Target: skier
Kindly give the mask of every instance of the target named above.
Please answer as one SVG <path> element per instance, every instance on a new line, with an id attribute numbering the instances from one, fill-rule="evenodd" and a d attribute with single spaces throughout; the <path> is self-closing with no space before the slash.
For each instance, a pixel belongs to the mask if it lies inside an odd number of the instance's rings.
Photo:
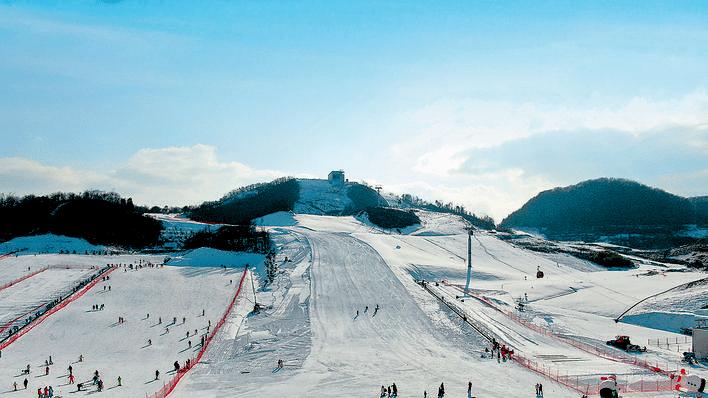
<path id="1" fill-rule="evenodd" d="M 356 313 L 356 317 L 360 316 L 359 315 L 359 310 L 357 309 Z"/>
<path id="2" fill-rule="evenodd" d="M 28 385 L 28 380 L 26 377 L 23 382 L 24 389 L 27 389 Z"/>
<path id="3" fill-rule="evenodd" d="M 15 382 L 17 381 L 13 382 L 13 385 L 14 391 L 17 391 L 17 382 Z"/>
<path id="4" fill-rule="evenodd" d="M 181 323 L 185 324 L 186 320 L 186 317 L 183 317 L 183 322 Z"/>
<path id="5" fill-rule="evenodd" d="M 158 319 L 158 324 L 161 324 L 162 323 L 161 318 L 160 316 Z"/>
<path id="6" fill-rule="evenodd" d="M 82 362 L 83 360 L 83 355 L 81 354 L 80 353 L 79 360 L 78 362 Z"/>
<path id="7" fill-rule="evenodd" d="M 539 385 L 537 382 L 535 385 L 535 389 L 536 397 L 540 396 L 539 395 Z"/>
<path id="8" fill-rule="evenodd" d="M 177 373 L 180 369 L 180 366 L 178 362 L 179 361 L 175 361 L 173 365 L 174 365 L 174 368 Z"/>
<path id="9" fill-rule="evenodd" d="M 190 339 L 188 342 L 188 348 L 192 349 L 191 348 L 192 344 Z"/>
<path id="10" fill-rule="evenodd" d="M 364 313 L 367 313 L 368 311 L 368 305 L 366 306 L 365 307 Z"/>
<path id="11" fill-rule="evenodd" d="M 52 357 L 50 354 L 49 359 L 49 365 L 53 365 Z"/>
<path id="12" fill-rule="evenodd" d="M 122 380 L 121 376 L 118 376 L 117 380 L 118 384 L 118 386 L 122 386 Z"/>
<path id="13" fill-rule="evenodd" d="M 156 370 L 155 373 L 155 380 L 158 380 L 159 378 L 159 372 L 160 374 L 159 370 Z"/>
<path id="14" fill-rule="evenodd" d="M 397 387 L 395 383 L 393 383 L 392 386 L 392 390 L 393 396 L 397 397 Z"/>
<path id="15" fill-rule="evenodd" d="M 151 346 L 152 342 L 151 343 L 151 339 L 148 339 L 148 346 Z"/>
<path id="16" fill-rule="evenodd" d="M 543 388 L 542 383 L 539 383 L 539 396 L 542 397 L 543 397 Z"/>
<path id="17" fill-rule="evenodd" d="M 471 393 L 472 385 L 471 381 L 468 381 L 468 387 L 467 392 L 468 398 L 471 398 Z"/>
<path id="18" fill-rule="evenodd" d="M 51 386 L 49 386 L 49 397 L 52 398 L 53 396 L 53 387 Z"/>
<path id="19" fill-rule="evenodd" d="M 438 391 L 438 398 L 443 398 L 445 393 L 444 386 L 444 385 L 442 382 L 441 384 Z"/>
<path id="20" fill-rule="evenodd" d="M 74 384 L 74 382 L 75 378 L 73 374 L 70 374 L 69 377 L 69 384 Z"/>
<path id="21" fill-rule="evenodd" d="M 205 316 L 205 311 L 203 308 L 202 312 L 202 316 Z"/>
<path id="22" fill-rule="evenodd" d="M 28 374 L 30 374 L 30 366 L 31 365 L 27 364 L 25 373 Z"/>
<path id="23" fill-rule="evenodd" d="M 45 375 L 48 375 L 49 373 L 49 367 L 47 366 L 45 366 Z"/>

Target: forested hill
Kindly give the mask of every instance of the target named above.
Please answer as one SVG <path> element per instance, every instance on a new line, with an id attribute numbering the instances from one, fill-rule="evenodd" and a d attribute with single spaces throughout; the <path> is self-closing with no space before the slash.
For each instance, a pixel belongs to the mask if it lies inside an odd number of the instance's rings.
<path id="1" fill-rule="evenodd" d="M 21 236 L 34 235 L 49 233 L 82 238 L 93 244 L 98 244 L 134 248 L 143 248 L 158 244 L 162 224 L 158 221 L 143 215 L 147 208 L 135 206 L 130 198 L 121 198 L 118 194 L 96 191 L 88 191 L 81 194 L 67 193 L 57 193 L 45 196 L 28 195 L 23 197 L 7 196 L 0 196 L 0 242 Z"/>
<path id="2" fill-rule="evenodd" d="M 206 202 L 187 211 L 188 216 L 197 221 L 244 225 L 250 224 L 252 219 L 280 211 L 291 211 L 300 194 L 300 188 L 297 180 L 290 178 L 280 178 L 268 183 L 262 183 L 246 186 L 233 191 L 216 201 Z"/>
<path id="3" fill-rule="evenodd" d="M 542 192 L 530 200 L 526 204 L 503 220 L 501 225 L 506 227 L 533 228 L 549 234 L 594 231 L 600 233 L 628 233 L 633 231 L 659 228 L 669 230 L 677 229 L 686 224 L 701 223 L 693 203 L 685 198 L 629 180 L 602 178 L 583 182 L 568 187 L 558 188 Z"/>

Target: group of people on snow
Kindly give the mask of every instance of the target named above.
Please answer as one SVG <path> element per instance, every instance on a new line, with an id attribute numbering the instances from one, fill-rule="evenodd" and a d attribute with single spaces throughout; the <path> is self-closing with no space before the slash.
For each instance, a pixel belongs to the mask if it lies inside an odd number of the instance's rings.
<path id="1" fill-rule="evenodd" d="M 388 386 L 388 387 L 381 386 L 381 393 L 380 397 L 382 398 L 385 397 L 389 397 L 393 398 L 397 397 L 398 391 L 395 382 L 393 384 Z"/>
<path id="2" fill-rule="evenodd" d="M 492 343 L 491 350 L 486 346 L 485 351 L 482 355 L 482 357 L 488 357 L 493 359 L 496 354 L 497 362 L 511 360 L 514 353 L 514 350 L 504 344 L 500 344 L 495 338 L 492 338 Z"/>
<path id="3" fill-rule="evenodd" d="M 387 387 L 381 386 L 380 394 L 380 398 L 396 398 L 398 393 L 397 387 L 395 383 Z M 445 394 L 445 387 L 443 381 L 438 388 L 437 398 L 444 398 Z M 472 382 L 468 380 L 467 389 L 467 398 L 476 398 L 472 396 Z M 427 398 L 428 396 L 427 390 L 424 390 L 423 394 L 423 398 Z M 537 390 L 539 388 L 537 383 Z"/>
<path id="4" fill-rule="evenodd" d="M 54 389 L 51 385 L 37 388 L 37 398 L 54 398 Z M 92 384 L 96 386 L 96 391 L 99 392 L 104 389 L 104 383 L 100 375 L 98 370 L 95 370 L 92 379 Z M 75 378 L 73 365 L 71 364 L 67 367 L 68 375 L 68 385 L 75 384 Z M 50 366 L 54 364 L 51 356 L 44 362 L 44 374 L 49 375 Z M 29 375 L 31 372 L 31 367 L 29 364 L 20 371 L 24 375 Z M 77 383 L 77 391 L 84 391 L 85 383 Z M 29 385 L 29 381 L 26 377 L 22 383 L 22 387 L 26 390 Z M 118 375 L 117 382 L 117 386 L 122 386 L 122 378 Z M 13 381 L 13 391 L 18 391 L 18 383 Z M 84 357 L 81 353 L 77 362 L 83 362 Z"/>
<path id="5" fill-rule="evenodd" d="M 378 304 L 375 305 L 374 311 L 372 316 L 375 316 L 379 310 L 380 308 Z M 369 309 L 369 307 L 370 306 L 366 305 L 364 311 L 362 312 L 367 313 L 368 313 Z M 357 318 L 360 314 L 359 308 L 358 310 L 357 308 L 355 318 Z"/>
<path id="6" fill-rule="evenodd" d="M 543 396 L 543 387 L 542 383 L 538 383 L 535 385 L 536 397 L 538 398 L 542 398 Z"/>

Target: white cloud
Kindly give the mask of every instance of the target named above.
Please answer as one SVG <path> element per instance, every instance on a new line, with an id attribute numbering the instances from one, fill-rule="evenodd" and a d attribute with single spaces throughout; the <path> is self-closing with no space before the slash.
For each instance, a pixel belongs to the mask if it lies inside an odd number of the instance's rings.
<path id="1" fill-rule="evenodd" d="M 216 147 L 198 144 L 190 147 L 173 147 L 153 149 L 141 149 L 128 159 L 126 163 L 111 171 L 101 172 L 65 167 L 48 166 L 32 160 L 21 158 L 0 158 L 0 183 L 5 193 L 23 194 L 34 193 L 47 193 L 57 191 L 80 191 L 88 189 L 115 190 L 124 196 L 132 197 L 136 203 L 152 205 L 174 205 L 195 204 L 205 200 L 214 200 L 229 191 L 243 185 L 271 180 L 286 174 L 273 170 L 258 170 L 238 162 L 224 162 L 217 157 Z"/>
<path id="2" fill-rule="evenodd" d="M 398 129 L 401 133 L 401 139 L 392 149 L 393 156 L 398 160 L 411 163 L 410 168 L 419 173 L 437 176 L 445 176 L 457 169 L 460 164 L 466 160 L 463 153 L 471 149 L 491 147 L 510 141 L 552 131 L 566 131 L 612 129 L 637 134 L 671 126 L 683 126 L 696 127 L 708 124 L 708 92 L 697 91 L 680 97 L 663 100 L 635 97 L 618 106 L 571 107 L 562 105 L 525 102 L 521 103 L 475 100 L 446 100 L 437 102 L 400 117 Z"/>
<path id="3" fill-rule="evenodd" d="M 106 177 L 89 170 L 76 170 L 69 167 L 57 167 L 45 165 L 35 161 L 18 157 L 0 158 L 0 185 L 5 193 L 23 194 L 56 192 L 61 190 L 72 191 L 81 190 L 88 186 L 105 182 Z"/>
<path id="4" fill-rule="evenodd" d="M 529 176 L 519 169 L 510 169 L 501 171 L 472 176 L 459 176 L 455 178 L 427 180 L 421 180 L 414 182 L 384 184 L 385 190 L 396 193 L 412 193 L 426 200 L 438 200 L 464 205 L 466 209 L 479 215 L 490 215 L 498 222 L 512 210 L 516 209 L 541 190 L 549 189 L 555 186 L 553 182 L 548 180 L 541 176 Z"/>

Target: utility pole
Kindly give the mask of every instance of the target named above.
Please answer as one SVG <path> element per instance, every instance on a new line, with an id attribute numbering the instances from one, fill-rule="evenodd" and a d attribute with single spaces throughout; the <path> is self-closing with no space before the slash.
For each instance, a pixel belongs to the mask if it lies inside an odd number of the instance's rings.
<path id="1" fill-rule="evenodd" d="M 467 276 L 466 283 L 464 291 L 465 296 L 469 296 L 469 287 L 471 278 L 472 264 L 472 243 L 473 229 L 471 225 L 468 230 L 468 259 Z"/>
<path id="2" fill-rule="evenodd" d="M 254 285 L 253 271 L 252 273 L 251 271 L 250 276 L 252 287 L 252 289 L 254 297 L 254 312 L 258 310 L 259 308 L 259 306 L 257 302 L 255 284 Z"/>

